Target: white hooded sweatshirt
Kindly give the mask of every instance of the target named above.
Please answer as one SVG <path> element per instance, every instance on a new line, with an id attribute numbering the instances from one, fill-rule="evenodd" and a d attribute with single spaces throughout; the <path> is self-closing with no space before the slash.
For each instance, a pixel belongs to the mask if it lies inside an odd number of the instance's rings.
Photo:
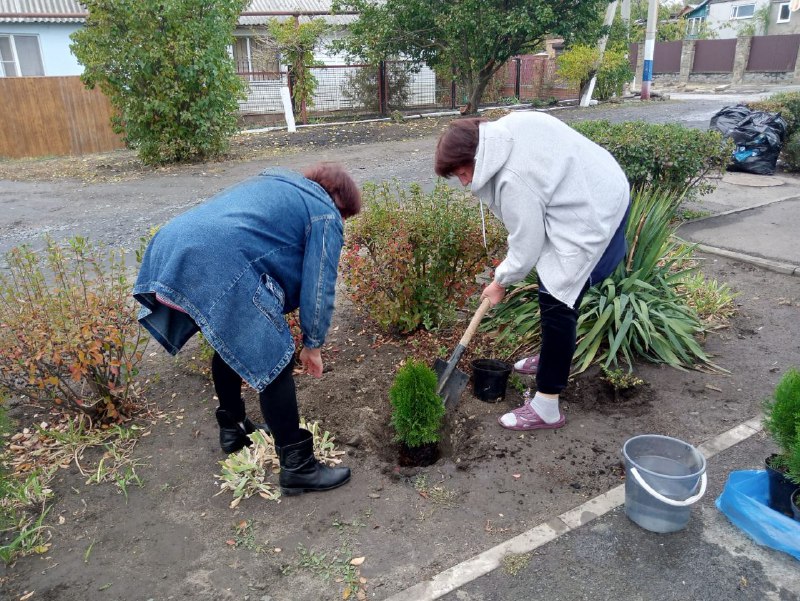
<path id="1" fill-rule="evenodd" d="M 572 307 L 623 218 L 629 204 L 629 184 L 624 173 L 610 153 L 552 116 L 534 112 L 516 112 L 493 122 L 481 123 L 471 190 L 504 224 L 508 232 L 508 254 L 495 271 L 495 280 L 504 287 L 524 279 L 534 266 L 547 290 L 553 297 Z"/>

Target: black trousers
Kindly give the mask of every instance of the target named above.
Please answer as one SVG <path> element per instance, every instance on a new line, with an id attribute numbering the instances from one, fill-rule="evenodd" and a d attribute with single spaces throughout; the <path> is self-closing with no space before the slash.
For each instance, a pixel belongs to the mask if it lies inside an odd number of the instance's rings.
<path id="1" fill-rule="evenodd" d="M 259 393 L 259 402 L 263 418 L 270 430 L 277 446 L 284 446 L 300 441 L 299 415 L 295 385 L 292 373 L 294 365 L 293 358 L 276 378 Z M 241 394 L 242 379 L 215 351 L 212 361 L 212 376 L 220 407 L 236 420 L 241 421 L 245 416 L 245 406 Z"/>
<path id="2" fill-rule="evenodd" d="M 577 323 L 581 301 L 589 285 L 588 280 L 577 299 L 574 310 L 550 295 L 540 281 L 538 296 L 540 307 L 541 331 L 541 347 L 536 379 L 537 391 L 547 394 L 560 394 L 567 385 L 573 357 L 576 347 Z"/>

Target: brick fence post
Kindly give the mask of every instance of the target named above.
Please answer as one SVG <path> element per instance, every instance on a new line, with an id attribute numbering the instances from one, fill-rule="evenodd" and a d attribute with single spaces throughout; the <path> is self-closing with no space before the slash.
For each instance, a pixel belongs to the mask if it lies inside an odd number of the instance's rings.
<path id="1" fill-rule="evenodd" d="M 746 69 L 748 63 L 752 40 L 752 36 L 746 36 L 742 37 L 738 37 L 737 40 L 735 51 L 732 79 L 732 84 L 740 84 L 743 82 Z"/>
<path id="2" fill-rule="evenodd" d="M 679 82 L 685 84 L 689 82 L 689 78 L 692 72 L 696 45 L 696 40 L 692 39 L 683 41 L 681 50 Z"/>
<path id="3" fill-rule="evenodd" d="M 644 62 L 644 42 L 638 43 L 637 61 L 635 73 L 635 85 L 639 85 L 638 86 L 641 91 L 641 86 L 643 78 Z"/>

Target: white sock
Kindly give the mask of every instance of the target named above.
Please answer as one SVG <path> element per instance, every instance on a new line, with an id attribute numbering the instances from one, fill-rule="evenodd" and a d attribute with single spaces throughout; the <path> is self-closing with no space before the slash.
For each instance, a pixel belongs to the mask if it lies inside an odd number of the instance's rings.
<path id="1" fill-rule="evenodd" d="M 531 401 L 531 406 L 537 414 L 541 417 L 543 421 L 549 424 L 557 422 L 561 417 L 559 409 L 559 400 L 557 397 L 554 399 L 548 398 L 537 392 Z"/>

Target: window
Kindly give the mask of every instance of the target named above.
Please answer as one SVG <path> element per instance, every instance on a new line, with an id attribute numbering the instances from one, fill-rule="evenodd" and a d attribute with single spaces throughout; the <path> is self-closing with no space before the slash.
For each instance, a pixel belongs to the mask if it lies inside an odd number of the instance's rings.
<path id="1" fill-rule="evenodd" d="M 232 50 L 232 55 L 235 62 L 236 72 L 250 80 L 276 79 L 280 77 L 279 70 L 278 54 L 276 49 L 269 46 L 262 38 L 249 37 L 236 37 Z"/>
<path id="2" fill-rule="evenodd" d="M 706 18 L 704 17 L 694 17 L 689 19 L 687 25 L 687 36 L 691 38 L 698 35 L 703 29 L 705 24 Z"/>
<path id="3" fill-rule="evenodd" d="M 38 36 L 34 35 L 6 35 L 0 34 L 0 76 L 43 76 L 44 72 Z"/>
<path id="4" fill-rule="evenodd" d="M 778 10 L 777 23 L 785 23 L 790 21 L 791 13 L 790 6 L 790 2 L 786 2 L 779 5 Z"/>
<path id="5" fill-rule="evenodd" d="M 753 18 L 755 11 L 755 4 L 742 4 L 732 6 L 732 12 L 731 19 L 740 19 Z"/>

